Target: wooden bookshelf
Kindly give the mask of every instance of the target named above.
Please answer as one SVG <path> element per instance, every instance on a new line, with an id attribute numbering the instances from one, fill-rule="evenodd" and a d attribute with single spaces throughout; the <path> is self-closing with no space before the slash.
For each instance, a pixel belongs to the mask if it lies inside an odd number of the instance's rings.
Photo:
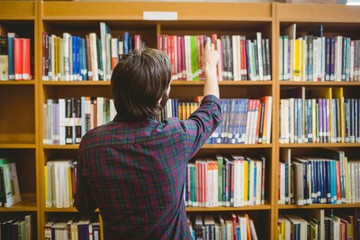
<path id="1" fill-rule="evenodd" d="M 351 39 L 359 39 L 359 17 L 360 8 L 342 5 L 326 4 L 289 4 L 275 3 L 276 13 L 276 18 L 275 22 L 276 34 L 278 36 L 282 35 L 285 28 L 295 22 L 297 30 L 297 37 L 304 36 L 311 29 L 313 29 L 321 24 L 324 26 L 324 36 L 329 37 L 334 37 L 338 35 L 347 36 L 351 36 Z M 346 93 L 344 98 L 360 98 L 359 92 L 360 88 L 359 82 L 335 82 L 327 81 L 323 82 L 285 81 L 281 81 L 277 79 L 276 87 L 277 89 L 276 98 L 279 102 L 282 93 L 294 88 L 303 87 L 312 89 L 342 87 Z M 354 156 L 359 156 L 353 153 L 357 152 L 360 146 L 360 143 L 314 143 L 292 144 L 280 144 L 275 139 L 275 151 L 279 154 L 274 163 L 277 165 L 280 160 L 280 153 L 285 149 L 290 149 L 300 156 L 309 152 L 314 153 L 319 150 L 326 149 L 341 150 Z M 321 209 L 334 209 L 338 212 L 345 212 L 359 207 L 359 204 L 314 204 L 299 206 L 291 204 L 287 205 L 278 204 L 276 197 L 274 200 L 274 215 L 276 223 L 280 213 L 292 213 L 305 215 L 311 212 Z M 274 136 L 280 136 L 280 131 L 279 127 L 275 127 Z M 276 115 L 273 119 L 279 119 L 279 109 L 275 109 Z M 275 180 L 275 184 L 274 189 L 278 189 L 279 181 Z M 276 64 L 279 64 L 279 51 L 276 52 L 277 57 Z M 279 68 L 275 68 L 275 75 L 278 76 Z M 278 169 L 277 167 L 274 176 L 278 176 Z M 279 49 L 279 44 L 277 41 L 275 49 Z M 278 238 L 276 232 L 272 239 Z M 278 101 L 275 105 L 280 106 Z"/>
<path id="2" fill-rule="evenodd" d="M 219 81 L 221 98 L 258 98 L 265 95 L 273 96 L 271 144 L 205 144 L 198 154 L 251 154 L 260 153 L 266 155 L 266 185 L 265 204 L 256 206 L 203 208 L 197 207 L 187 207 L 187 213 L 247 212 L 253 218 L 262 239 L 278 239 L 277 224 L 278 217 L 283 211 L 287 212 L 310 211 L 320 209 L 334 209 L 344 211 L 360 208 L 360 204 L 315 204 L 304 206 L 278 204 L 278 166 L 282 150 L 289 148 L 300 154 L 307 151 L 316 151 L 323 148 L 344 150 L 356 155 L 360 147 L 360 143 L 279 144 L 280 94 L 288 89 L 302 87 L 316 88 L 329 87 L 343 87 L 346 97 L 360 98 L 360 82 L 285 82 L 279 80 L 279 46 L 278 39 L 285 27 L 295 22 L 299 27 L 299 35 L 320 24 L 324 24 L 326 34 L 333 36 L 340 34 L 348 34 L 356 39 L 360 39 L 360 8 L 340 5 L 322 4 L 247 3 L 240 3 L 160 2 L 113 2 L 39 1 L 0 1 L 0 24 L 12 31 L 31 37 L 34 58 L 33 81 L 0 81 L 0 108 L 6 117 L 0 118 L 0 150 L 2 156 L 15 157 L 17 164 L 23 165 L 20 169 L 23 201 L 9 208 L 0 208 L 0 216 L 12 213 L 31 213 L 37 216 L 37 239 L 44 239 L 44 226 L 49 217 L 77 214 L 76 208 L 45 208 L 44 167 L 47 161 L 58 158 L 75 158 L 79 145 L 55 145 L 43 144 L 43 104 L 50 98 L 90 96 L 111 97 L 110 81 L 42 81 L 42 31 L 58 35 L 67 32 L 82 36 L 91 32 L 99 33 L 99 23 L 104 20 L 113 31 L 115 36 L 127 31 L 147 36 L 149 47 L 156 47 L 157 35 L 162 34 L 208 34 L 216 33 L 220 36 L 227 34 L 241 34 L 251 38 L 257 31 L 262 32 L 263 36 L 270 39 L 271 81 Z M 203 81 L 172 81 L 170 97 L 190 102 L 194 97 L 202 95 Z M 143 20 L 143 11 L 158 11 L 177 12 L 178 19 L 174 21 L 154 20 Z M 32 172 L 25 170 L 30 168 Z"/>

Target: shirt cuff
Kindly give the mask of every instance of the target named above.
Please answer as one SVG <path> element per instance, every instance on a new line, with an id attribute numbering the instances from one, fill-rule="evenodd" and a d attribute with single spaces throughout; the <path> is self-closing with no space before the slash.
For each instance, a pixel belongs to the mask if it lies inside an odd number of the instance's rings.
<path id="1" fill-rule="evenodd" d="M 202 100 L 202 104 L 208 102 L 212 102 L 210 101 L 215 102 L 218 104 L 219 104 L 219 98 L 218 98 L 214 95 L 209 94 L 211 95 L 206 95 Z"/>

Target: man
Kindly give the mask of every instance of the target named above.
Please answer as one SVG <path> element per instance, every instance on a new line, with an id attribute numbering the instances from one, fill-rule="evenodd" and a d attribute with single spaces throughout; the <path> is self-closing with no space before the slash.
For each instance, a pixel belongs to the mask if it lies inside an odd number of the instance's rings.
<path id="1" fill-rule="evenodd" d="M 216 73 L 216 66 L 219 56 L 208 38 L 205 48 L 203 59 L 204 64 L 203 68 L 205 76 L 204 97 L 199 108 L 186 120 L 180 121 L 176 118 L 171 118 L 161 122 L 155 118 L 159 111 L 164 107 L 170 91 L 171 71 L 171 65 L 167 56 L 163 52 L 154 49 L 136 50 L 124 57 L 114 69 L 111 80 L 111 85 L 117 114 L 113 121 L 89 131 L 83 138 L 79 149 L 78 162 L 77 192 L 75 198 L 76 208 L 82 213 L 91 213 L 98 207 L 103 220 L 105 240 L 114 239 L 192 239 L 187 223 L 186 212 L 183 195 L 186 172 L 188 162 L 198 151 L 221 122 L 221 112 L 219 104 L 219 90 Z"/>

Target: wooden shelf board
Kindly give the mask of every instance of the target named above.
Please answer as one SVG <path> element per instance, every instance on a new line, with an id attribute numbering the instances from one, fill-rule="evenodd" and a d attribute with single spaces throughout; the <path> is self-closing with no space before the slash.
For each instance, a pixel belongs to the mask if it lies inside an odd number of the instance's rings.
<path id="1" fill-rule="evenodd" d="M 305 143 L 301 144 L 279 144 L 279 147 L 282 148 L 316 148 L 329 147 L 327 148 L 334 147 L 360 147 L 360 143 Z"/>
<path id="2" fill-rule="evenodd" d="M 314 209 L 331 208 L 358 208 L 360 207 L 360 203 L 356 203 L 358 204 L 316 204 L 300 206 L 296 205 L 278 205 L 278 208 L 281 209 Z"/>
<path id="3" fill-rule="evenodd" d="M 255 205 L 257 206 L 253 206 L 235 207 L 187 207 L 186 210 L 188 212 L 209 212 L 214 211 L 212 212 L 221 211 L 242 211 L 247 210 L 245 211 L 254 210 L 269 210 L 271 209 L 271 205 Z"/>
<path id="4" fill-rule="evenodd" d="M 72 207 L 68 208 L 45 208 L 45 212 L 49 212 L 47 213 L 54 212 L 70 212 L 75 213 L 73 212 L 78 212 L 76 208 L 75 207 Z M 99 212 L 98 208 L 97 210 L 96 208 L 95 212 Z"/>
<path id="5" fill-rule="evenodd" d="M 36 206 L 36 198 L 35 194 L 23 194 L 21 195 L 22 201 L 12 206 L 7 208 L 5 207 L 0 207 L 0 212 L 13 212 L 32 211 L 36 211 L 38 210 Z"/>
<path id="6" fill-rule="evenodd" d="M 201 148 L 206 149 L 234 149 L 253 148 L 271 148 L 272 146 L 272 144 L 206 144 Z M 42 146 L 45 149 L 65 149 L 63 150 L 70 149 L 77 149 L 79 148 L 79 144 L 63 145 L 51 145 L 47 144 Z"/>
<path id="7" fill-rule="evenodd" d="M 0 85 L 35 85 L 35 80 L 23 80 L 21 81 L 0 81 Z"/>
<path id="8" fill-rule="evenodd" d="M 140 4 L 136 2 L 118 2 L 115 4 L 111 2 L 103 2 L 99 4 L 96 2 L 49 2 L 42 2 L 42 15 L 44 20 L 70 19 L 81 20 L 143 20 L 143 11 L 154 11 L 177 12 L 178 20 L 221 21 L 231 21 L 235 20 L 254 21 L 272 21 L 272 7 L 271 3 L 248 3 L 244 4 L 234 3 L 218 3 L 214 2 L 210 4 L 206 4 L 193 2 L 174 2 L 170 4 L 163 2 L 143 2 Z"/>
<path id="9" fill-rule="evenodd" d="M 65 149 L 63 150 L 70 149 L 77 149 L 79 148 L 79 144 L 63 145 L 51 145 L 47 144 L 42 146 L 44 147 L 42 148 L 47 149 Z"/>
<path id="10" fill-rule="evenodd" d="M 82 85 L 90 86 L 94 85 L 95 86 L 110 86 L 110 81 L 42 81 L 42 84 L 45 86 L 84 86 Z"/>
<path id="11" fill-rule="evenodd" d="M 36 4 L 35 6 L 35 1 L 16 1 L 15 3 L 10 1 L 0 1 L 0 15 L 2 20 L 34 20 L 35 18 L 35 10 Z"/>
<path id="12" fill-rule="evenodd" d="M 331 82 L 327 81 L 323 82 L 310 82 L 286 81 L 280 81 L 280 86 L 360 86 L 360 82 Z"/>
<path id="13" fill-rule="evenodd" d="M 206 149 L 234 149 L 251 148 L 271 148 L 272 146 L 272 144 L 206 144 L 201 148 Z"/>
<path id="14" fill-rule="evenodd" d="M 84 86 L 82 85 L 90 86 L 94 85 L 95 86 L 102 85 L 100 86 L 105 86 L 109 85 L 110 87 L 111 82 L 109 81 L 42 81 L 43 86 Z M 273 84 L 273 82 L 271 81 L 219 81 L 219 86 L 230 86 L 251 85 L 264 85 L 269 86 Z M 202 86 L 204 85 L 204 81 L 189 81 L 179 80 L 175 80 L 171 82 L 171 86 Z"/>
<path id="15" fill-rule="evenodd" d="M 35 143 L 0 143 L 0 148 L 2 149 L 6 148 L 17 149 L 35 149 L 36 147 Z"/>

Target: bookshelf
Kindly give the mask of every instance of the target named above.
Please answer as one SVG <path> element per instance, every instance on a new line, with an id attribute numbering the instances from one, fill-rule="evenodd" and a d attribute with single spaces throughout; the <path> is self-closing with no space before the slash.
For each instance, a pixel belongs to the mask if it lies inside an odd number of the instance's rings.
<path id="1" fill-rule="evenodd" d="M 0 207 L 0 216 L 1 220 L 8 219 L 22 218 L 26 215 L 30 215 L 34 221 L 33 229 L 37 232 L 34 234 L 41 234 L 36 230 L 40 229 L 41 218 L 40 199 L 38 184 L 39 149 L 38 140 L 39 136 L 38 132 L 39 124 L 38 126 L 37 104 L 38 98 L 37 71 L 32 67 L 31 71 L 33 76 L 31 80 L 23 81 L 0 81 L 0 108 L 4 117 L 0 121 L 0 156 L 11 159 L 16 163 L 18 179 L 19 183 L 22 201 L 8 208 Z M 37 54 L 38 38 L 38 3 L 31 1 L 20 1 L 18 2 L 2 2 L 0 9 L 0 25 L 4 26 L 9 32 L 14 32 L 20 37 L 30 38 L 31 56 L 31 62 L 36 65 L 37 59 Z"/>
<path id="2" fill-rule="evenodd" d="M 132 34 L 141 34 L 150 47 L 156 47 L 158 34 L 172 34 L 183 35 L 188 34 L 223 35 L 242 34 L 249 38 L 258 32 L 270 40 L 271 81 L 219 81 L 221 98 L 259 98 L 266 95 L 273 96 L 271 144 L 205 144 L 198 154 L 199 157 L 217 154 L 232 154 L 250 156 L 262 155 L 266 157 L 265 191 L 265 204 L 261 205 L 238 207 L 188 207 L 187 211 L 192 214 L 203 213 L 229 213 L 233 212 L 246 213 L 254 220 L 260 239 L 278 239 L 277 221 L 280 213 L 310 213 L 319 209 L 333 209 L 337 212 L 352 212 L 355 208 L 360 208 L 359 204 L 315 204 L 303 206 L 278 204 L 278 164 L 283 150 L 290 149 L 298 156 L 308 152 L 315 152 L 322 148 L 342 150 L 354 157 L 358 157 L 359 143 L 344 143 L 284 144 L 279 142 L 280 99 L 287 94 L 288 90 L 304 87 L 311 89 L 332 88 L 343 87 L 345 97 L 359 98 L 360 82 L 295 82 L 279 80 L 279 48 L 278 37 L 287 26 L 296 22 L 299 36 L 320 24 L 325 25 L 325 34 L 329 36 L 340 34 L 349 35 L 355 39 L 359 39 L 360 8 L 339 5 L 317 4 L 247 3 L 228 3 L 166 2 L 101 2 L 33 1 L 0 2 L 0 24 L 12 31 L 31 38 L 34 63 L 32 81 L 0 81 L 0 109 L 8 115 L 0 119 L 0 151 L 2 156 L 11 157 L 17 160 L 22 202 L 10 208 L 0 208 L 0 218 L 8 214 L 31 213 L 36 217 L 37 239 L 44 239 L 44 228 L 47 221 L 54 217 L 70 217 L 77 213 L 75 208 L 46 208 L 45 201 L 44 167 L 48 161 L 55 159 L 75 159 L 79 144 L 55 145 L 43 143 L 43 104 L 50 98 L 65 98 L 87 96 L 111 98 L 110 81 L 91 81 L 71 82 L 62 80 L 58 81 L 42 81 L 42 31 L 59 36 L 66 32 L 84 37 L 88 33 L 95 32 L 99 35 L 99 21 L 106 21 L 115 36 L 128 31 Z M 199 81 L 172 81 L 170 98 L 177 98 L 181 101 L 191 101 L 194 97 L 202 94 L 203 83 Z M 158 11 L 177 12 L 179 18 L 175 21 L 151 20 L 143 20 L 143 11 Z"/>
<path id="3" fill-rule="evenodd" d="M 296 24 L 297 31 L 297 37 L 305 36 L 310 30 L 323 25 L 325 37 L 346 36 L 352 39 L 359 39 L 359 23 L 360 19 L 356 17 L 360 9 L 343 5 L 336 5 L 328 4 L 324 5 L 308 4 L 279 4 L 276 4 L 276 18 L 275 23 L 277 36 L 281 36 L 289 25 Z M 349 159 L 358 159 L 359 155 L 357 154 L 359 147 L 359 143 L 293 143 L 287 144 L 279 143 L 276 138 L 275 149 L 277 155 L 275 162 L 281 160 L 281 153 L 287 149 L 291 149 L 291 156 L 304 156 L 315 155 L 324 149 L 327 149 L 345 152 Z M 359 98 L 360 82 L 349 82 L 341 81 L 337 82 L 327 81 L 323 82 L 287 81 L 281 81 L 278 79 L 276 86 L 276 99 L 279 100 L 285 97 L 287 92 L 302 87 L 306 89 L 317 91 L 323 89 L 332 88 L 330 89 L 343 88 L 345 98 Z M 300 206 L 291 204 L 289 205 L 279 204 L 275 198 L 274 203 L 274 216 L 277 220 L 280 214 L 298 214 L 303 217 L 312 216 L 314 212 L 318 212 L 321 209 L 325 209 L 325 213 L 331 210 L 338 214 L 354 214 L 355 209 L 359 209 L 359 204 L 341 203 L 343 204 L 313 204 Z M 275 128 L 275 135 L 280 136 L 280 129 L 277 125 Z M 279 181 L 275 181 L 275 189 L 278 189 Z M 275 75 L 278 76 L 279 68 L 275 68 Z M 279 64 L 279 51 L 277 51 L 277 64 Z M 279 42 L 277 42 L 277 49 L 279 49 Z M 276 169 L 276 176 L 278 176 L 278 169 Z M 279 101 L 275 104 L 279 107 Z M 280 112 L 276 110 L 277 114 Z"/>

